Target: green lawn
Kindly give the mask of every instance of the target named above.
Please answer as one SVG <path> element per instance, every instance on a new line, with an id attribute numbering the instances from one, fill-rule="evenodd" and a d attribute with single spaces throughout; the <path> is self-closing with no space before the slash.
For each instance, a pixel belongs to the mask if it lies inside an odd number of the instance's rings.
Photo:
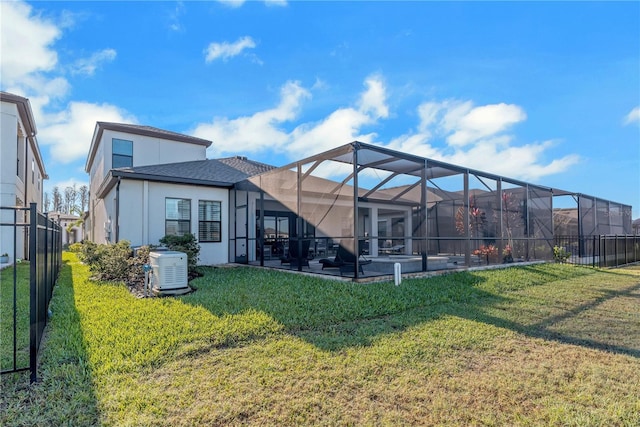
<path id="1" fill-rule="evenodd" d="M 0 270 L 0 367 L 2 371 L 11 370 L 15 367 L 19 369 L 29 367 L 29 329 L 30 325 L 29 312 L 30 285 L 29 274 L 29 263 L 19 263 L 16 268 L 15 273 L 16 279 L 14 288 L 14 267 L 10 267 Z M 17 310 L 14 320 L 14 295 Z M 15 346 L 17 350 L 14 361 L 14 333 L 15 335 Z"/>
<path id="2" fill-rule="evenodd" d="M 96 283 L 88 279 L 88 269 L 68 253 L 52 302 L 53 313 L 41 356 L 39 382 L 30 387 L 27 374 L 3 375 L 0 405 L 0 426 L 45 425 L 184 426 L 203 425 L 600 425 L 640 426 L 640 269 L 603 270 L 550 264 L 477 272 L 456 273 L 427 279 L 404 280 L 399 288 L 390 283 L 354 284 L 251 268 L 212 268 L 193 283 L 198 291 L 180 298 L 135 299 L 123 285 Z"/>

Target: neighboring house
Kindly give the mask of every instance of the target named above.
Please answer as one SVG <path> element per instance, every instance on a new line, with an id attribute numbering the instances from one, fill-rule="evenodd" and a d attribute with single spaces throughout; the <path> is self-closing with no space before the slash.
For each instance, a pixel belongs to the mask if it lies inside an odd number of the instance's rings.
<path id="1" fill-rule="evenodd" d="M 239 157 L 213 160 L 206 159 L 206 148 L 211 145 L 211 141 L 146 126 L 97 122 L 85 168 L 90 175 L 90 191 L 89 214 L 85 222 L 86 238 L 97 243 L 115 242 L 127 240 L 134 246 L 157 244 L 162 237 L 169 234 L 179 235 L 190 233 L 195 235 L 201 247 L 199 263 L 208 265 L 226 263 L 229 259 L 229 191 L 235 183 L 273 167 Z"/>
<path id="2" fill-rule="evenodd" d="M 43 191 L 43 180 L 48 179 L 36 137 L 37 130 L 29 99 L 20 96 L 0 91 L 1 114 L 0 126 L 0 206 L 8 207 L 12 206 L 27 207 L 32 203 L 36 203 L 39 211 L 42 211 Z M 28 230 L 18 229 L 14 254 L 13 228 L 0 226 L 0 253 L 8 253 L 12 262 L 17 258 L 26 258 L 28 253 Z M 0 213 L 0 219 L 3 224 L 13 222 L 13 212 L 3 209 Z M 18 222 L 24 222 L 26 213 L 18 216 Z"/>
<path id="3" fill-rule="evenodd" d="M 48 212 L 48 218 L 57 222 L 61 227 L 61 235 L 62 245 L 66 246 L 70 244 L 81 242 L 83 239 L 83 231 L 82 222 L 79 216 L 70 214 L 66 214 L 58 212 Z"/>

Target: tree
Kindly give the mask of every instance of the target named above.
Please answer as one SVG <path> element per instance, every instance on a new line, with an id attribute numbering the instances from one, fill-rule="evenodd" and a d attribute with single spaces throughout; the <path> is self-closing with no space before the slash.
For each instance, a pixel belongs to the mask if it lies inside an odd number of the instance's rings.
<path id="1" fill-rule="evenodd" d="M 485 212 L 476 206 L 475 196 L 470 196 L 469 201 L 469 210 L 467 226 L 468 226 L 470 237 L 479 237 L 483 236 L 487 225 L 487 221 Z M 462 206 L 457 209 L 455 216 L 455 225 L 456 229 L 460 235 L 464 235 L 466 230 L 465 227 L 465 207 Z"/>
<path id="2" fill-rule="evenodd" d="M 87 185 L 81 185 L 79 189 L 79 193 L 80 209 L 81 213 L 83 213 L 88 209 L 89 197 L 89 191 Z"/>
<path id="3" fill-rule="evenodd" d="M 511 249 L 514 247 L 514 230 L 515 228 L 523 225 L 524 221 L 524 217 L 520 199 L 514 192 L 503 191 L 502 195 L 503 231 L 506 235 L 508 243 Z"/>
<path id="4" fill-rule="evenodd" d="M 71 214 L 77 211 L 76 202 L 78 194 L 75 182 L 73 186 L 69 186 L 65 188 L 64 197 L 64 213 Z"/>
<path id="5" fill-rule="evenodd" d="M 45 192 L 44 194 L 43 209 L 44 212 L 49 212 L 50 210 L 51 201 L 50 198 L 49 193 Z"/>
<path id="6" fill-rule="evenodd" d="M 59 188 L 56 186 L 54 186 L 52 192 L 52 210 L 55 212 L 61 212 L 62 210 L 62 197 Z"/>

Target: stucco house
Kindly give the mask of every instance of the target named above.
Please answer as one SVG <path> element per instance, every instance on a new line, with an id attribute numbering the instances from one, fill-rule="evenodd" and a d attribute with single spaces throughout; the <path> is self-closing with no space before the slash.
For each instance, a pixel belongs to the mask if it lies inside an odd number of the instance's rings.
<path id="1" fill-rule="evenodd" d="M 340 266 L 339 274 L 353 277 L 389 274 L 399 262 L 403 272 L 424 272 L 430 270 L 500 263 L 504 260 L 552 260 L 555 241 L 554 217 L 560 218 L 562 211 L 555 212 L 553 198 L 562 197 L 574 199 L 575 221 L 564 224 L 563 230 L 582 237 L 604 234 L 629 234 L 631 230 L 631 207 L 595 197 L 542 186 L 355 141 L 278 168 L 238 156 L 218 159 L 206 159 L 206 150 L 213 142 L 146 126 L 97 122 L 85 170 L 90 174 L 90 201 L 85 238 L 100 243 L 127 240 L 134 246 L 157 243 L 165 235 L 191 233 L 196 236 L 201 247 L 199 264 L 211 265 L 236 262 L 281 268 L 309 269 L 327 274 L 326 270 Z"/>
<path id="2" fill-rule="evenodd" d="M 48 212 L 48 218 L 49 218 L 57 222 L 61 227 L 61 243 L 63 247 L 71 244 L 81 242 L 83 239 L 83 231 L 82 222 L 79 216 L 71 214 L 67 214 L 59 212 Z"/>
<path id="3" fill-rule="evenodd" d="M 148 126 L 103 122 L 97 122 L 85 168 L 90 177 L 89 215 L 85 223 L 86 238 L 97 243 L 115 242 L 127 240 L 134 246 L 157 244 L 164 235 L 191 233 L 196 236 L 201 247 L 199 262 L 205 266 L 229 262 L 229 191 L 235 183 L 273 167 L 241 157 L 206 159 L 206 149 L 213 142 Z"/>
<path id="4" fill-rule="evenodd" d="M 37 130 L 29 99 L 17 95 L 5 92 L 0 92 L 0 206 L 9 207 L 13 206 L 27 207 L 32 203 L 36 203 L 38 210 L 42 211 L 43 201 L 43 180 L 48 179 L 36 136 Z M 28 251 L 28 230 L 18 230 L 14 254 L 13 227 L 4 227 L 0 228 L 0 254 L 8 253 L 11 261 L 20 258 L 26 258 Z M 5 223 L 13 223 L 14 219 L 13 211 L 2 209 L 0 213 L 0 222 Z M 24 223 L 25 213 L 21 212 L 18 221 Z"/>

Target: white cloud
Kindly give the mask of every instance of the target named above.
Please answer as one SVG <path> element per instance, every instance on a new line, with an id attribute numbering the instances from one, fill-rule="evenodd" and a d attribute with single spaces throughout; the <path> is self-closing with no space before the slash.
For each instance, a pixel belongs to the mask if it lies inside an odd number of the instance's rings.
<path id="1" fill-rule="evenodd" d="M 210 43 L 208 47 L 204 50 L 206 55 L 205 60 L 208 63 L 218 59 L 226 61 L 230 58 L 241 54 L 243 50 L 257 47 L 254 41 L 250 36 L 244 36 L 233 43 L 225 42 L 220 43 L 214 42 Z"/>
<path id="2" fill-rule="evenodd" d="M 420 105 L 417 110 L 419 121 L 416 132 L 411 132 L 394 139 L 388 144 L 390 148 L 470 168 L 514 178 L 526 180 L 537 180 L 543 176 L 562 172 L 580 160 L 579 156 L 571 154 L 545 164 L 542 157 L 555 144 L 551 141 L 514 146 L 512 136 L 504 133 L 514 125 L 526 119 L 526 114 L 520 106 L 501 103 L 475 107 L 471 101 L 448 100 L 440 102 L 427 102 Z"/>
<path id="3" fill-rule="evenodd" d="M 447 113 L 446 122 L 446 129 L 455 131 L 448 138 L 448 144 L 455 146 L 463 146 L 483 138 L 503 132 L 513 125 L 526 119 L 526 115 L 522 109 L 515 105 L 509 105 L 502 103 L 482 106 L 471 108 L 471 103 L 467 102 Z"/>
<path id="4" fill-rule="evenodd" d="M 365 82 L 367 89 L 361 96 L 359 103 L 359 108 L 362 113 L 374 115 L 377 118 L 387 118 L 389 114 L 388 106 L 386 104 L 386 89 L 380 76 L 370 76 Z"/>
<path id="5" fill-rule="evenodd" d="M 245 2 L 245 0 L 218 0 L 218 2 L 223 4 L 232 8 L 237 8 L 242 6 Z"/>
<path id="6" fill-rule="evenodd" d="M 349 107 L 339 108 L 323 119 L 316 122 L 301 123 L 290 132 L 283 128 L 284 124 L 293 122 L 298 116 L 302 101 L 311 97 L 311 92 L 301 86 L 300 82 L 288 82 L 281 90 L 281 100 L 277 107 L 256 113 L 252 115 L 231 119 L 224 117 L 217 117 L 210 123 L 199 124 L 191 133 L 196 136 L 214 141 L 208 155 L 219 155 L 225 153 L 237 153 L 239 148 L 247 152 L 257 152 L 266 150 L 285 151 L 290 158 L 297 159 L 324 151 L 357 139 L 363 142 L 374 142 L 376 133 L 360 133 L 364 126 L 374 124 L 377 120 L 388 116 L 388 107 L 386 103 L 386 90 L 379 75 L 366 78 L 365 84 L 366 88 L 362 93 L 356 103 L 358 108 Z"/>
<path id="7" fill-rule="evenodd" d="M 169 14 L 169 18 L 170 22 L 169 27 L 172 31 L 180 32 L 184 30 L 181 20 L 182 15 L 184 15 L 186 9 L 183 1 L 178 1 L 175 6 L 175 7 Z"/>
<path id="8" fill-rule="evenodd" d="M 258 112 L 252 115 L 231 119 L 223 117 L 216 118 L 210 123 L 199 124 L 191 133 L 196 136 L 212 140 L 213 143 L 209 150 L 213 153 L 232 153 L 237 152 L 239 148 L 246 151 L 253 152 L 271 148 L 276 150 L 288 142 L 289 137 L 286 131 L 282 130 L 279 126 L 283 123 L 290 121 L 296 118 L 303 100 L 311 96 L 310 92 L 301 86 L 300 82 L 289 81 L 283 86 L 280 93 L 281 98 L 279 105 L 274 108 Z"/>
<path id="9" fill-rule="evenodd" d="M 287 147 L 289 155 L 295 158 L 306 157 L 345 144 L 354 140 L 371 143 L 375 137 L 375 134 L 360 135 L 360 128 L 373 122 L 372 118 L 363 112 L 350 108 L 342 108 L 335 111 L 323 120 L 317 123 L 309 123 L 298 126 L 291 134 L 291 142 Z"/>
<path id="10" fill-rule="evenodd" d="M 377 133 L 365 131 L 366 127 L 375 125 L 390 116 L 385 85 L 380 75 L 373 75 L 364 80 L 365 88 L 356 101 L 354 107 L 340 107 L 318 121 L 294 124 L 304 99 L 311 97 L 311 93 L 297 82 L 289 82 L 282 87 L 280 103 L 275 108 L 232 119 L 224 117 L 215 118 L 212 122 L 198 125 L 192 134 L 213 141 L 209 155 L 237 153 L 239 146 L 245 152 L 284 151 L 290 160 L 300 159 L 325 151 L 355 140 L 381 145 L 396 150 L 509 177 L 535 181 L 544 176 L 562 172 L 581 160 L 579 156 L 572 154 L 548 161 L 544 160 L 545 155 L 557 143 L 553 141 L 537 142 L 516 146 L 508 132 L 514 125 L 526 119 L 526 114 L 520 106 L 501 103 L 476 106 L 470 101 L 448 100 L 440 102 L 426 102 L 417 107 L 419 122 L 415 130 L 391 139 L 387 144 L 379 143 Z M 295 127 L 290 131 L 284 128 L 287 123 Z M 327 173 L 335 172 L 327 168 Z"/>
<path id="11" fill-rule="evenodd" d="M 509 146 L 509 137 L 501 137 L 493 140 L 477 141 L 468 151 L 458 151 L 452 155 L 444 155 L 439 158 L 444 161 L 478 170 L 534 182 L 545 176 L 563 172 L 573 165 L 580 161 L 580 156 L 573 154 L 556 159 L 546 164 L 542 163 L 541 156 L 555 144 L 551 141 L 528 144 L 521 146 Z"/>
<path id="12" fill-rule="evenodd" d="M 56 40 L 61 36 L 61 30 L 53 23 L 39 15 L 35 14 L 31 6 L 22 2 L 3 2 L 0 17 L 0 67 L 2 71 L 3 85 L 7 86 L 18 85 L 23 77 L 40 72 L 52 71 L 58 63 L 57 53 L 51 47 Z"/>
<path id="13" fill-rule="evenodd" d="M 268 6 L 278 6 L 282 7 L 283 6 L 287 6 L 288 4 L 287 0 L 264 0 L 265 4 Z"/>
<path id="14" fill-rule="evenodd" d="M 627 125 L 635 123 L 640 123 L 640 107 L 635 107 L 625 116 L 624 120 L 624 124 Z"/>
<path id="15" fill-rule="evenodd" d="M 223 4 L 232 8 L 239 8 L 244 4 L 246 0 L 217 0 L 218 2 Z M 268 6 L 285 6 L 288 4 L 286 0 L 264 0 L 264 3 Z"/>
<path id="16" fill-rule="evenodd" d="M 372 144 L 377 136 L 375 133 L 361 133 L 362 128 L 367 125 L 375 124 L 379 119 L 388 117 L 389 111 L 386 101 L 386 88 L 380 75 L 371 75 L 364 82 L 366 89 L 361 94 L 357 103 L 358 109 L 348 107 L 340 108 L 330 114 L 324 119 L 316 123 L 308 123 L 298 126 L 291 134 L 291 141 L 287 148 L 289 155 L 294 157 L 309 156 L 355 140 Z"/>
<path id="17" fill-rule="evenodd" d="M 96 69 L 100 67 L 104 63 L 113 61 L 117 55 L 116 50 L 108 48 L 94 53 L 88 58 L 84 58 L 76 60 L 72 67 L 72 74 L 83 74 L 91 76 L 95 73 Z"/>
<path id="18" fill-rule="evenodd" d="M 83 102 L 70 102 L 66 109 L 54 114 L 45 114 L 38 118 L 39 127 L 38 140 L 41 145 L 48 146 L 52 159 L 60 163 L 67 164 L 77 160 L 86 158 L 93 134 L 96 122 L 101 121 L 129 123 L 137 122 L 134 117 L 115 106 L 107 104 L 95 104 Z"/>

